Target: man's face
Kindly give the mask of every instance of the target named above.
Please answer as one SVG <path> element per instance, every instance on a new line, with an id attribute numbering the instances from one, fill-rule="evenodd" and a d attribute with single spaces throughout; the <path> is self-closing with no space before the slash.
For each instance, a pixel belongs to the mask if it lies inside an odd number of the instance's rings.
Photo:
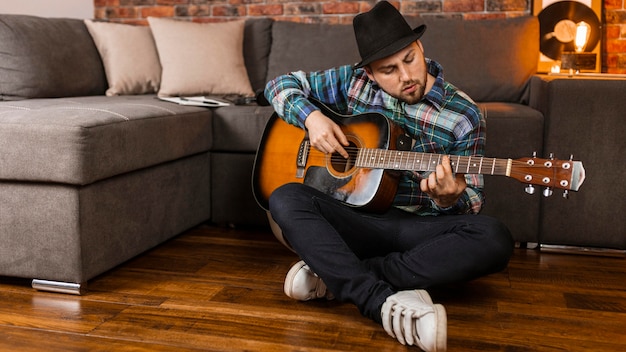
<path id="1" fill-rule="evenodd" d="M 417 40 L 402 50 L 388 57 L 372 62 L 369 66 L 365 68 L 369 78 L 377 83 L 385 92 L 394 97 L 409 104 L 414 104 L 420 101 L 425 94 L 427 79 L 427 67 L 421 45 Z"/>

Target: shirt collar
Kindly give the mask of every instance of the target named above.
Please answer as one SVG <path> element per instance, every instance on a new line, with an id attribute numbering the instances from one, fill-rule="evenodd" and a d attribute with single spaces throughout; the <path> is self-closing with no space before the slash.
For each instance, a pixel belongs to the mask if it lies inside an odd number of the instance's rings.
<path id="1" fill-rule="evenodd" d="M 439 110 L 443 109 L 442 108 L 445 95 L 445 89 L 444 87 L 445 83 L 443 73 L 443 68 L 440 64 L 433 60 L 426 58 L 427 65 L 429 74 L 435 77 L 435 81 L 432 87 L 428 93 L 423 97 L 422 101 L 426 100 L 429 102 Z"/>

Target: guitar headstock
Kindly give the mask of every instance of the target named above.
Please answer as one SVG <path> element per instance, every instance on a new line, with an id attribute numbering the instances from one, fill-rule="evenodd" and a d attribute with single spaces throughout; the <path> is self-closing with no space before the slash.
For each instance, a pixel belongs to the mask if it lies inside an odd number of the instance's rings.
<path id="1" fill-rule="evenodd" d="M 527 193 L 534 193 L 534 189 L 531 185 L 538 185 L 546 187 L 545 196 L 551 195 L 551 189 L 561 189 L 566 191 L 578 191 L 585 178 L 585 171 L 581 161 L 570 160 L 561 160 L 552 158 L 544 159 L 533 157 L 526 157 L 512 160 L 510 174 L 509 176 L 529 185 L 527 188 Z"/>

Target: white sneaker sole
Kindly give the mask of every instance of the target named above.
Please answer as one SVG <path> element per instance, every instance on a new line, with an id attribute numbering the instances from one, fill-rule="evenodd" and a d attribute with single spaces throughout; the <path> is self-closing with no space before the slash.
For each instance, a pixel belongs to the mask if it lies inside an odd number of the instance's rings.
<path id="1" fill-rule="evenodd" d="M 437 318 L 436 340 L 435 349 L 431 352 L 441 352 L 447 350 L 447 314 L 444 306 L 440 304 L 434 304 L 430 296 L 427 291 L 419 289 L 421 290 L 415 290 L 422 300 L 432 305 Z"/>
<path id="2" fill-rule="evenodd" d="M 431 352 L 441 352 L 447 350 L 447 316 L 446 311 L 443 305 L 439 304 L 433 304 L 434 310 L 437 317 L 437 321 L 436 340 L 435 349 Z"/>

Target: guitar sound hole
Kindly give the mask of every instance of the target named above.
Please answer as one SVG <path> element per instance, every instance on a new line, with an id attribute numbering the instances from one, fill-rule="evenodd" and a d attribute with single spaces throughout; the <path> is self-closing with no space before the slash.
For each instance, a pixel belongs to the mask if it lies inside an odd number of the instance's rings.
<path id="1" fill-rule="evenodd" d="M 349 156 L 347 159 L 337 153 L 333 153 L 330 159 L 330 172 L 337 177 L 344 177 L 352 173 L 355 168 L 356 164 L 356 160 L 358 155 L 358 147 L 352 139 L 348 136 L 349 146 L 343 148 L 348 152 Z"/>

